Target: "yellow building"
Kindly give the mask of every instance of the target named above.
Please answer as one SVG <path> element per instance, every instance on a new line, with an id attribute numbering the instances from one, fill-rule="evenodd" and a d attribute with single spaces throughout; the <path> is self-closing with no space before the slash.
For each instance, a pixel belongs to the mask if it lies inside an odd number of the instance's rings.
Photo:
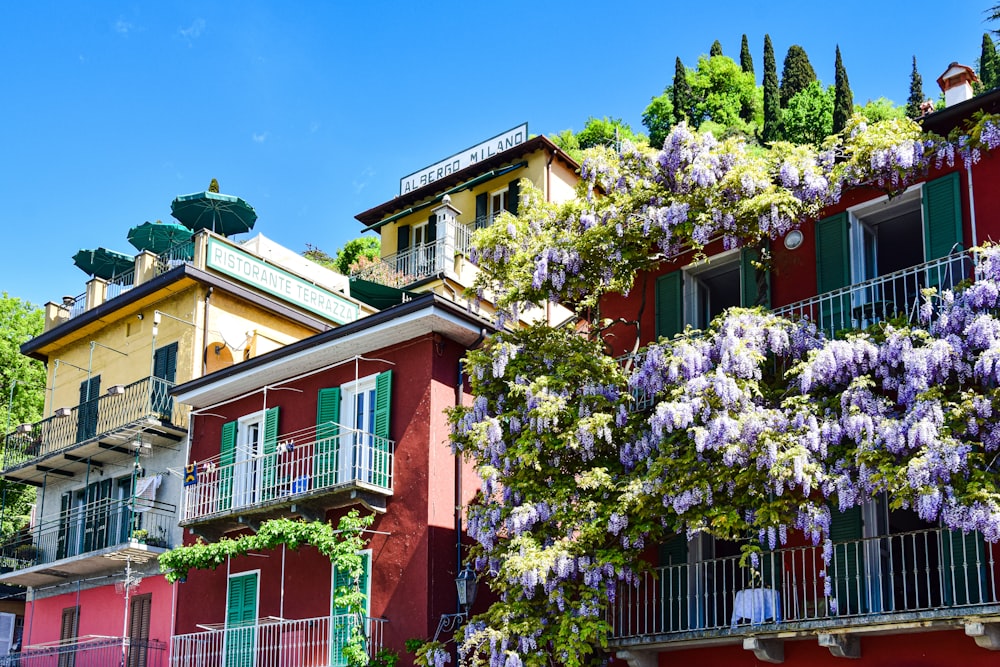
<path id="1" fill-rule="evenodd" d="M 188 241 L 159 254 L 140 252 L 132 266 L 109 280 L 92 278 L 84 294 L 47 304 L 44 333 L 23 344 L 22 352 L 46 363 L 48 376 L 44 419 L 19 426 L 5 437 L 1 475 L 9 480 L 39 487 L 33 525 L 0 549 L 0 583 L 30 586 L 24 645 L 92 636 L 121 637 L 125 626 L 130 639 L 165 642 L 170 636 L 172 591 L 158 571 L 156 555 L 182 542 L 176 503 L 181 494 L 188 436 L 188 409 L 170 396 L 173 386 L 368 315 L 375 310 L 351 296 L 348 278 L 316 264 L 260 235 L 240 243 L 203 229 Z M 122 607 L 122 595 L 111 584 L 123 584 L 125 565 L 146 577 L 132 591 L 147 606 Z"/>
<path id="2" fill-rule="evenodd" d="M 517 212 L 521 179 L 526 179 L 541 191 L 546 201 L 560 202 L 572 198 L 578 179 L 579 165 L 545 136 L 529 138 L 526 123 L 402 178 L 398 196 L 355 216 L 365 226 L 363 230 L 379 232 L 381 239 L 381 261 L 355 274 L 367 280 L 416 292 L 432 291 L 447 298 L 456 299 L 463 289 L 472 285 L 477 269 L 470 260 L 471 235 L 476 229 L 490 225 L 504 211 Z"/>

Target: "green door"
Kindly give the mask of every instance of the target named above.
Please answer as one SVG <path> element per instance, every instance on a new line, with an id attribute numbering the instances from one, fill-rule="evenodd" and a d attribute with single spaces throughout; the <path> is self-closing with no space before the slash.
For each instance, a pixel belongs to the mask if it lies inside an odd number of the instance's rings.
<path id="1" fill-rule="evenodd" d="M 675 535 L 661 545 L 659 551 L 659 563 L 661 570 L 659 597 L 663 611 L 664 630 L 668 632 L 684 631 L 690 628 L 689 622 L 691 605 L 688 582 L 689 572 L 687 539 L 682 535 Z"/>
<path id="2" fill-rule="evenodd" d="M 317 398 L 316 441 L 313 457 L 313 488 L 325 488 L 337 484 L 339 440 L 340 442 L 340 415 L 341 391 L 339 387 L 320 389 Z"/>
<path id="3" fill-rule="evenodd" d="M 682 271 L 675 271 L 658 277 L 656 281 L 655 294 L 655 333 L 657 337 L 671 338 L 684 330 Z"/>
<path id="4" fill-rule="evenodd" d="M 235 455 L 238 426 L 238 421 L 232 421 L 222 425 L 218 477 L 218 511 L 229 510 L 232 506 L 233 484 L 233 469 L 235 461 Z"/>
<path id="5" fill-rule="evenodd" d="M 343 653 L 343 649 L 352 636 L 354 628 L 358 628 L 363 634 L 369 631 L 367 620 L 370 615 L 370 595 L 371 551 L 361 552 L 363 569 L 361 576 L 356 581 L 351 578 L 350 573 L 339 571 L 334 565 L 332 576 L 332 599 L 331 635 L 330 642 L 331 650 L 330 663 L 331 667 L 347 667 L 347 660 Z M 337 605 L 335 597 L 339 588 L 344 587 L 350 589 L 356 585 L 360 592 L 364 594 L 364 602 L 361 614 L 350 613 L 349 607 Z"/>
<path id="6" fill-rule="evenodd" d="M 849 286 L 851 282 L 850 259 L 850 225 L 847 213 L 841 213 L 816 222 L 817 278 L 817 293 L 820 295 Z M 836 332 L 852 326 L 851 300 L 849 294 L 842 294 L 834 298 L 824 298 L 821 302 L 817 314 L 819 327 L 831 338 Z"/>
<path id="7" fill-rule="evenodd" d="M 255 663 L 258 575 L 257 573 L 230 575 L 227 598 L 226 631 L 224 652 L 225 656 L 225 667 L 253 667 Z"/>
<path id="8" fill-rule="evenodd" d="M 853 507 L 841 512 L 831 508 L 830 538 L 833 543 L 834 556 L 827 575 L 832 578 L 832 596 L 836 602 L 836 614 L 841 615 L 854 615 L 867 612 L 867 583 L 865 578 L 864 551 L 862 543 L 863 531 L 862 511 L 860 507 Z"/>

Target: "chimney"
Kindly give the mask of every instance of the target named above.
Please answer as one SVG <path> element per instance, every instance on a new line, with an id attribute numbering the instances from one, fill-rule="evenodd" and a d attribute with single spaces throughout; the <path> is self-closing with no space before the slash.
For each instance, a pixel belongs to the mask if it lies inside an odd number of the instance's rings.
<path id="1" fill-rule="evenodd" d="M 945 106 L 949 107 L 970 99 L 974 96 L 972 83 L 980 81 L 971 67 L 952 61 L 947 70 L 936 80 L 945 96 Z"/>

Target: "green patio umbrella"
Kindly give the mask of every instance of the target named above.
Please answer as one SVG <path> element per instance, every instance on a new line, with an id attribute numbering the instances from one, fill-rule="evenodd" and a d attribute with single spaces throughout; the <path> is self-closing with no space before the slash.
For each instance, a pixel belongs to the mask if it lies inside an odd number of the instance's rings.
<path id="1" fill-rule="evenodd" d="M 134 256 L 100 247 L 95 249 L 81 249 L 72 258 L 75 265 L 91 276 L 107 279 L 111 279 L 134 268 Z"/>
<path id="2" fill-rule="evenodd" d="M 246 232 L 253 228 L 257 216 L 252 206 L 240 198 L 208 190 L 204 192 L 178 196 L 171 202 L 171 214 L 185 226 L 195 232 L 204 228 L 226 236 Z"/>
<path id="3" fill-rule="evenodd" d="M 154 222 L 145 222 L 130 229 L 127 238 L 130 243 L 140 251 L 144 250 L 159 254 L 174 246 L 191 240 L 193 232 L 183 225 L 173 222 L 164 223 L 158 220 Z"/>

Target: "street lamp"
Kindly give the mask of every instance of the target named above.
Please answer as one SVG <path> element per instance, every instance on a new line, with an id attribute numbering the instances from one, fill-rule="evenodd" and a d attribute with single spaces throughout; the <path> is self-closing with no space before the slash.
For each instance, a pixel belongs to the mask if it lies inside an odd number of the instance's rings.
<path id="1" fill-rule="evenodd" d="M 455 580 L 459 605 L 462 610 L 455 613 L 442 615 L 433 640 L 437 641 L 442 632 L 455 632 L 468 617 L 471 608 L 475 600 L 478 584 L 477 576 L 470 566 L 466 565 L 459 573 Z"/>

